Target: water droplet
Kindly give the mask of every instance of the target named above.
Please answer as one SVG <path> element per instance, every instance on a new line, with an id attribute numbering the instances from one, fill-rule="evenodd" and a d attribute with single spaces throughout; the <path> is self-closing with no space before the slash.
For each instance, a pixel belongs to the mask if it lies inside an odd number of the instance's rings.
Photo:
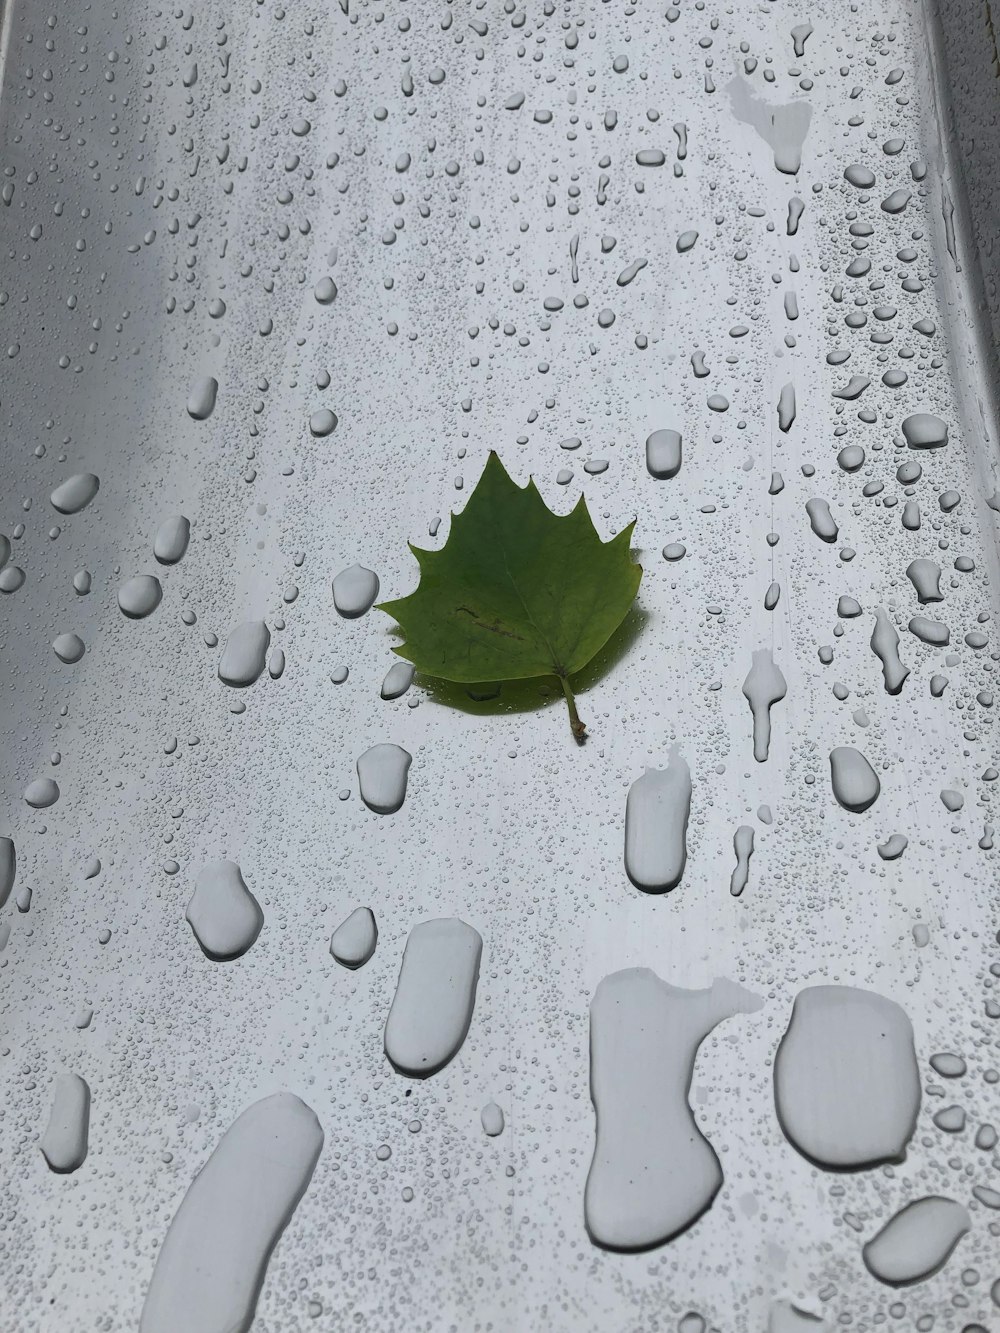
<path id="1" fill-rule="evenodd" d="M 357 760 L 357 767 L 361 797 L 368 808 L 379 814 L 392 814 L 399 810 L 406 796 L 408 771 L 413 757 L 400 746 L 390 743 L 381 743 L 370 748 Z"/>
<path id="2" fill-rule="evenodd" d="M 260 905 L 245 883 L 239 866 L 234 862 L 226 860 L 207 864 L 198 875 L 194 892 L 187 906 L 186 917 L 201 948 L 208 957 L 217 962 L 234 960 L 247 952 L 257 939 L 264 920 Z"/>
<path id="3" fill-rule="evenodd" d="M 24 792 L 24 801 L 33 808 L 46 808 L 52 805 L 59 799 L 60 791 L 56 782 L 52 779 L 47 777 L 33 780 L 26 788 Z"/>
<path id="4" fill-rule="evenodd" d="M 879 779 L 865 757 L 853 747 L 841 746 L 830 751 L 831 781 L 834 796 L 842 807 L 855 813 L 861 813 L 872 805 L 880 793 Z"/>
<path id="5" fill-rule="evenodd" d="M 152 613 L 159 604 L 162 596 L 162 589 L 158 579 L 151 575 L 135 575 L 121 585 L 118 592 L 118 604 L 123 613 L 128 617 L 134 619 L 144 618 Z"/>
<path id="6" fill-rule="evenodd" d="M 58 658 L 66 664 L 73 664 L 81 660 L 86 650 L 82 639 L 74 633 L 64 633 L 57 636 L 52 643 L 53 650 Z"/>
<path id="7" fill-rule="evenodd" d="M 218 667 L 219 678 L 226 684 L 235 688 L 243 688 L 252 685 L 260 676 L 264 669 L 270 641 L 270 633 L 265 622 L 261 620 L 252 620 L 239 623 L 230 633 Z"/>
<path id="8" fill-rule="evenodd" d="M 672 889 L 680 882 L 686 862 L 686 835 L 690 811 L 692 785 L 689 767 L 680 754 L 673 750 L 666 770 L 648 769 L 631 786 L 627 795 L 625 825 L 625 868 L 631 882 L 643 892 L 660 893 Z"/>
<path id="9" fill-rule="evenodd" d="M 160 524 L 154 539 L 154 556 L 159 563 L 166 565 L 176 564 L 182 559 L 188 547 L 190 535 L 190 522 L 184 515 L 175 515 L 167 518 Z"/>
<path id="10" fill-rule="evenodd" d="M 866 1266 L 874 1277 L 890 1286 L 905 1286 L 925 1280 L 941 1269 L 962 1237 L 970 1229 L 971 1221 L 967 1210 L 958 1202 L 939 1196 L 927 1196 L 905 1205 L 863 1248 L 862 1255 Z"/>
<path id="11" fill-rule="evenodd" d="M 682 460 L 682 435 L 673 429 L 656 429 L 646 439 L 646 464 L 650 475 L 658 479 L 667 479 L 676 475 L 680 469 Z"/>
<path id="12" fill-rule="evenodd" d="M 190 417 L 197 421 L 207 420 L 212 414 L 215 408 L 218 389 L 218 381 L 210 375 L 197 380 L 191 390 L 187 403 L 187 411 Z"/>
<path id="13" fill-rule="evenodd" d="M 425 1078 L 439 1071 L 455 1057 L 467 1036 L 474 1009 L 483 941 L 476 929 L 455 917 L 421 922 L 412 929 L 407 940 L 395 992 L 385 1028 L 384 1041 L 385 1053 L 397 1071 L 412 1078 Z"/>
<path id="14" fill-rule="evenodd" d="M 940 417 L 926 412 L 921 412 L 906 417 L 902 423 L 902 432 L 910 448 L 937 448 L 948 444 L 948 427 Z"/>
<path id="15" fill-rule="evenodd" d="M 290 1093 L 281 1092 L 251 1104 L 231 1125 L 189 1187 L 160 1247 L 141 1315 L 140 1333 L 218 1333 L 249 1333 L 271 1254 L 310 1182 L 325 1137 L 313 1110 Z"/>
<path id="16" fill-rule="evenodd" d="M 488 1137 L 497 1137 L 502 1134 L 505 1126 L 505 1118 L 502 1110 L 496 1103 L 491 1101 L 484 1106 L 481 1111 L 481 1122 L 483 1130 Z"/>
<path id="17" fill-rule="evenodd" d="M 791 1020 L 777 1052 L 774 1068 L 775 1103 L 781 1128 L 794 1147 L 813 1163 L 827 1170 L 860 1170 L 884 1162 L 900 1162 L 916 1125 L 921 1093 L 911 1022 L 901 1007 L 882 995 L 848 986 L 821 985 L 801 990 L 795 1000 Z"/>
<path id="18" fill-rule="evenodd" d="M 100 489 L 100 480 L 94 473 L 82 473 L 71 476 L 58 485 L 50 495 L 50 502 L 57 511 L 66 515 L 75 514 L 90 504 Z"/>
<path id="19" fill-rule="evenodd" d="M 414 680 L 415 668 L 410 662 L 396 662 L 387 672 L 381 687 L 380 695 L 383 700 L 392 700 L 400 697 L 405 694 Z"/>
<path id="20" fill-rule="evenodd" d="M 706 990 L 685 990 L 669 985 L 648 969 L 634 968 L 608 975 L 598 986 L 591 1005 L 590 1084 L 597 1122 L 595 1148 L 585 1190 L 585 1223 L 591 1239 L 602 1247 L 624 1251 L 645 1250 L 666 1243 L 696 1221 L 711 1205 L 724 1179 L 717 1155 L 698 1127 L 687 1098 L 700 1042 L 725 1018 L 759 1009 L 763 1001 L 734 983 L 720 978 Z"/>
<path id="21" fill-rule="evenodd" d="M 84 1079 L 73 1073 L 61 1073 L 56 1080 L 49 1120 L 40 1141 L 39 1146 L 51 1170 L 61 1174 L 74 1172 L 83 1164 L 88 1152 L 90 1105 L 90 1088 Z"/>
<path id="22" fill-rule="evenodd" d="M 379 591 L 379 578 L 374 572 L 356 564 L 341 571 L 333 580 L 332 588 L 335 607 L 341 616 L 348 618 L 357 618 L 365 614 L 374 603 Z"/>
<path id="23" fill-rule="evenodd" d="M 352 970 L 358 969 L 368 962 L 374 953 L 377 944 L 378 932 L 374 915 L 368 907 L 358 907 L 348 916 L 333 933 L 330 943 L 330 951 L 335 960 L 343 966 Z"/>

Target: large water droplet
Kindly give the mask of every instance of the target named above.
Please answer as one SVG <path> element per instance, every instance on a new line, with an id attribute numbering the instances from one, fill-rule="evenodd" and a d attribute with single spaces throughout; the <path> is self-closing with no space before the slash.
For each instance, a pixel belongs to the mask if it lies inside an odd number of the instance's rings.
<path id="1" fill-rule="evenodd" d="M 803 989 L 796 997 L 789 1026 L 777 1051 L 774 1068 L 775 1103 L 781 1128 L 795 1148 L 818 1166 L 831 1170 L 856 1170 L 902 1159 L 916 1122 L 922 1096 L 910 1020 L 900 1006 L 880 994 L 848 986 L 823 985 Z"/>
<path id="2" fill-rule="evenodd" d="M 393 743 L 381 743 L 370 748 L 357 760 L 357 767 L 361 797 L 369 808 L 378 814 L 392 814 L 399 810 L 405 798 L 407 785 L 407 775 L 413 757 L 404 749 Z"/>
<path id="3" fill-rule="evenodd" d="M 190 522 L 184 515 L 173 515 L 163 520 L 156 533 L 154 540 L 154 556 L 159 563 L 166 565 L 176 564 L 182 559 L 188 547 L 190 536 Z"/>
<path id="4" fill-rule="evenodd" d="M 699 1044 L 724 1018 L 758 1009 L 763 1001 L 734 983 L 720 978 L 707 990 L 686 990 L 670 986 L 649 969 L 635 968 L 611 974 L 599 984 L 591 1004 L 590 1085 L 596 1116 L 596 1141 L 585 1193 L 585 1221 L 590 1238 L 601 1247 L 627 1251 L 645 1250 L 665 1243 L 686 1229 L 709 1208 L 724 1179 L 717 1155 L 697 1126 L 687 1099 Z"/>
<path id="5" fill-rule="evenodd" d="M 100 487 L 99 477 L 92 473 L 82 473 L 71 476 L 58 485 L 50 494 L 50 502 L 57 511 L 66 515 L 75 514 L 87 506 L 96 496 Z"/>
<path id="6" fill-rule="evenodd" d="M 309 1184 L 325 1138 L 315 1113 L 294 1095 L 283 1091 L 254 1103 L 232 1124 L 189 1187 L 160 1247 L 140 1319 L 140 1333 L 249 1333 L 271 1254 Z"/>
<path id="7" fill-rule="evenodd" d="M 971 1220 L 966 1209 L 954 1200 L 939 1196 L 927 1196 L 911 1202 L 894 1215 L 889 1221 L 863 1248 L 862 1255 L 866 1266 L 875 1278 L 892 1287 L 907 1286 L 927 1279 L 943 1267 L 961 1238 L 970 1229 Z"/>
<path id="8" fill-rule="evenodd" d="M 348 916 L 333 933 L 330 943 L 330 952 L 337 962 L 348 969 L 355 970 L 367 963 L 373 955 L 377 944 L 378 932 L 374 915 L 368 907 L 358 907 Z"/>
<path id="9" fill-rule="evenodd" d="M 187 403 L 187 412 L 194 420 L 201 421 L 208 419 L 212 414 L 215 408 L 218 389 L 218 381 L 213 377 L 208 376 L 198 379 L 192 387 Z"/>
<path id="10" fill-rule="evenodd" d="M 230 633 L 218 667 L 219 678 L 226 684 L 235 688 L 243 688 L 252 685 L 263 672 L 270 643 L 270 634 L 265 621 L 253 620 L 239 623 Z"/>
<path id="11" fill-rule="evenodd" d="M 51 1170 L 61 1174 L 73 1172 L 81 1166 L 87 1156 L 89 1135 L 90 1089 L 85 1080 L 73 1073 L 62 1073 L 57 1077 L 49 1119 L 39 1144 L 41 1150 Z"/>
<path id="12" fill-rule="evenodd" d="M 186 917 L 203 952 L 214 961 L 227 961 L 243 956 L 256 941 L 264 921 L 263 913 L 258 902 L 245 883 L 239 866 L 234 862 L 226 860 L 207 864 L 198 875 L 194 892 L 187 906 Z"/>
<path id="13" fill-rule="evenodd" d="M 483 942 L 477 930 L 455 917 L 421 922 L 411 930 L 406 944 L 396 989 L 384 1032 L 385 1053 L 397 1071 L 414 1078 L 425 1078 L 439 1071 L 453 1059 L 465 1040 L 473 1015 Z"/>
<path id="14" fill-rule="evenodd" d="M 135 575 L 120 586 L 118 594 L 118 604 L 123 613 L 130 618 L 135 619 L 143 618 L 151 614 L 159 604 L 162 597 L 162 589 L 158 579 L 154 575 Z"/>
<path id="15" fill-rule="evenodd" d="M 692 787 L 689 766 L 678 753 L 673 752 L 666 770 L 648 769 L 631 786 L 627 797 L 625 823 L 625 868 L 631 882 L 644 892 L 661 893 L 675 887 L 682 877 L 686 861 L 686 834 L 690 811 Z"/>
<path id="16" fill-rule="evenodd" d="M 367 612 L 373 604 L 379 592 L 379 580 L 376 573 L 356 564 L 339 573 L 333 580 L 332 588 L 335 606 L 340 615 L 346 618 L 358 618 Z"/>

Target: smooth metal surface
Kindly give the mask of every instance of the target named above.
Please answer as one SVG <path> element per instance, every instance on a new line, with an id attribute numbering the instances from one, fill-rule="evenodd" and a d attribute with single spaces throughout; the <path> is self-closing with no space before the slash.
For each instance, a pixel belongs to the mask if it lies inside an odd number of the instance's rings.
<path id="1" fill-rule="evenodd" d="M 1000 1159 L 973 1145 L 980 1124 L 1000 1121 L 998 1025 L 985 1015 L 999 961 L 996 853 L 978 845 L 996 812 L 994 709 L 998 552 L 995 332 L 996 84 L 981 5 L 949 2 L 938 19 L 917 3 L 790 5 L 454 4 L 169 6 L 101 0 L 54 14 L 17 1 L 4 14 L 0 524 L 26 581 L 0 601 L 3 729 L 0 829 L 17 843 L 18 878 L 2 917 L 0 1329 L 134 1329 L 162 1238 L 191 1180 L 234 1119 L 255 1099 L 287 1089 L 316 1111 L 326 1142 L 310 1186 L 272 1258 L 257 1309 L 257 1329 L 674 1330 L 687 1310 L 719 1330 L 761 1330 L 781 1298 L 851 1329 L 997 1327 L 998 1219 L 970 1190 L 1000 1187 Z M 558 698 L 506 688 L 498 705 L 422 682 L 392 702 L 378 696 L 396 638 L 385 616 L 338 617 L 330 580 L 355 562 L 379 573 L 383 598 L 404 595 L 417 579 L 407 542 L 439 546 L 492 448 L 563 513 L 583 492 L 605 537 L 633 518 L 645 579 L 623 635 L 579 685 L 590 740 L 577 749 Z M 602 977 L 634 965 L 685 988 L 729 977 L 766 1001 L 716 1029 L 699 1051 L 689 1100 L 726 1178 L 712 1209 L 676 1241 L 643 1255 L 598 1250 L 583 1227 L 583 1192 L 595 1136 L 588 1086 L 588 1005 Z M 799 989 L 822 982 L 866 987 L 899 1002 L 912 1020 L 924 1091 L 918 1126 L 903 1164 L 840 1176 L 795 1153 L 775 1118 L 771 1065 Z M 396 1074 L 381 1046 L 405 941 L 415 923 L 461 916 L 485 943 L 475 1013 L 458 1058 L 425 1082 Z M 694 779 L 687 865 L 679 888 L 659 898 L 637 892 L 622 867 L 626 791 L 646 766 L 664 766 L 677 745 Z M 973 1228 L 940 1274 L 904 1293 L 875 1282 L 860 1249 L 905 1202 L 932 1192 L 966 1204 Z M 257 944 L 229 964 L 201 953 L 184 913 L 203 865 L 234 859 L 265 914 Z M 61 1071 L 85 1077 L 91 1092 L 89 1154 L 73 1175 L 50 1173 L 38 1145 Z M 235 691 L 217 678 L 229 631 L 261 618 L 288 660 L 282 677 Z M 414 755 L 403 809 L 380 817 L 359 801 L 355 761 L 383 741 Z M 788 683 L 765 764 L 754 762 L 744 679 L 759 648 L 770 647 Z M 812 108 L 797 176 L 780 173 L 764 135 L 744 118 L 748 98 Z M 862 750 L 879 774 L 882 794 L 863 815 L 833 801 L 827 755 L 843 744 Z M 330 934 L 359 905 L 375 912 L 379 946 L 357 973 L 330 958 Z M 868 641 L 880 605 L 896 626 L 910 677 L 892 697 Z M 645 439 L 655 428 L 681 431 L 685 460 L 670 481 L 646 472 Z M 121 615 L 118 585 L 143 572 L 160 578 L 164 599 L 147 620 Z M 902 446 L 902 418 L 923 410 L 948 422 L 949 446 L 919 453 Z M 102 488 L 88 509 L 63 518 L 47 496 L 75 472 L 98 473 Z M 152 556 L 159 523 L 180 512 L 193 524 L 187 555 L 169 568 Z M 919 556 L 941 564 L 944 603 L 920 608 L 905 570 Z M 734 831 L 749 823 L 757 835 L 746 891 L 730 897 Z M 918 458 L 919 531 L 903 528 L 899 464 Z M 928 647 L 906 629 L 919 612 L 950 626 L 949 648 Z M 194 421 L 186 401 L 204 375 L 220 382 L 214 414 Z M 962 1053 L 969 1072 L 946 1088 L 927 1061 L 941 1050 Z M 59 782 L 57 804 L 32 810 L 21 793 L 43 775 Z M 827 500 L 840 538 L 820 541 L 805 508 Z M 68 631 L 87 643 L 82 661 L 65 666 L 49 644 Z M 931 1117 L 951 1101 L 967 1109 L 963 1133 L 942 1132 Z M 786 382 L 796 386 L 795 424 L 779 431 L 777 405 Z M 479 1113 L 492 1100 L 505 1112 L 504 1134 L 486 1138 Z M 910 840 L 900 860 L 882 861 L 875 846 L 897 832 Z M 333 434 L 314 438 L 308 419 L 324 407 L 339 417 Z M 867 450 L 860 473 L 837 467 L 846 444 Z M 869 192 L 844 181 L 852 162 L 876 173 Z M 855 402 L 833 396 L 855 374 L 872 382 Z M 864 615 L 837 622 L 839 596 L 856 597 Z M 898 187 L 913 195 L 900 215 L 879 206 Z M 806 204 L 796 236 L 785 234 L 791 197 Z M 329 275 L 338 295 L 322 306 L 312 290 Z M 637 165 L 643 148 L 663 149 L 663 167 Z M 796 58 L 791 28 L 814 27 Z"/>

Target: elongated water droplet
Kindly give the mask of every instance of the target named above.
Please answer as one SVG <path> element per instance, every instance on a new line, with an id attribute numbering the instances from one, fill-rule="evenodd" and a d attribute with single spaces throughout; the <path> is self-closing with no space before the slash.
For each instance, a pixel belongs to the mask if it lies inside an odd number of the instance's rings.
<path id="1" fill-rule="evenodd" d="M 943 1267 L 958 1243 L 971 1227 L 971 1220 L 966 1209 L 956 1201 L 940 1196 L 926 1196 L 908 1204 L 893 1216 L 879 1232 L 863 1247 L 862 1254 L 866 1266 L 873 1276 L 885 1284 L 895 1287 L 905 1286 L 926 1280 Z"/>
<path id="2" fill-rule="evenodd" d="M 57 1077 L 49 1119 L 39 1145 L 51 1171 L 62 1174 L 71 1173 L 82 1165 L 87 1155 L 89 1138 L 90 1088 L 84 1079 L 73 1073 L 62 1073 Z"/>
<path id="3" fill-rule="evenodd" d="M 82 473 L 71 476 L 58 485 L 50 495 L 50 502 L 57 511 L 66 515 L 72 515 L 82 510 L 94 499 L 100 488 L 99 478 L 94 473 Z"/>
<path id="4" fill-rule="evenodd" d="M 281 1092 L 251 1104 L 229 1128 L 188 1189 L 160 1247 L 141 1316 L 139 1333 L 249 1333 L 271 1253 L 308 1187 L 325 1138 L 315 1113 L 293 1094 Z"/>
<path id="5" fill-rule="evenodd" d="M 16 876 L 16 851 L 14 841 L 8 836 L 0 836 L 0 909 L 4 906 L 10 895 Z"/>
<path id="6" fill-rule="evenodd" d="M 188 547 L 190 536 L 190 522 L 184 515 L 173 515 L 163 520 L 156 532 L 154 540 L 154 556 L 159 563 L 166 565 L 176 564 L 182 559 Z"/>
<path id="7" fill-rule="evenodd" d="M 730 885 L 730 892 L 733 897 L 739 897 L 747 886 L 749 875 L 749 862 L 754 849 L 754 830 L 752 826 L 744 825 L 738 828 L 734 837 L 734 849 L 737 859 L 737 863 L 732 873 Z"/>
<path id="8" fill-rule="evenodd" d="M 237 689 L 250 686 L 259 678 L 265 667 L 268 649 L 270 645 L 270 633 L 265 622 L 260 619 L 239 623 L 230 633 L 218 667 L 219 678 L 226 684 Z"/>
<path id="9" fill-rule="evenodd" d="M 666 770 L 648 769 L 631 786 L 627 795 L 625 825 L 625 868 L 631 882 L 644 892 L 661 893 L 675 887 L 682 877 L 686 861 L 686 834 L 690 811 L 692 788 L 689 766 L 675 750 L 671 756 Z"/>
<path id="10" fill-rule="evenodd" d="M 895 695 L 899 693 L 909 673 L 909 669 L 901 662 L 898 651 L 899 637 L 884 608 L 880 607 L 876 612 L 876 619 L 869 645 L 881 662 L 885 687 L 888 693 Z"/>
<path id="11" fill-rule="evenodd" d="M 206 376 L 197 380 L 192 387 L 187 403 L 187 411 L 190 417 L 197 421 L 207 420 L 212 414 L 215 408 L 218 389 L 218 382 L 214 377 Z"/>
<path id="12" fill-rule="evenodd" d="M 784 385 L 780 391 L 778 406 L 778 418 L 780 431 L 787 433 L 791 429 L 796 417 L 796 397 L 794 385 L 789 382 Z"/>
<path id="13" fill-rule="evenodd" d="M 474 1009 L 483 941 L 476 930 L 456 917 L 421 922 L 412 929 L 406 943 L 395 992 L 384 1032 L 385 1053 L 398 1072 L 413 1078 L 426 1078 L 446 1066 L 459 1051 L 468 1032 Z"/>
<path id="14" fill-rule="evenodd" d="M 770 650 L 762 649 L 753 653 L 751 668 L 743 684 L 742 691 L 750 705 L 753 722 L 753 740 L 754 758 L 759 762 L 767 761 L 771 734 L 770 713 L 771 706 L 785 697 L 787 690 L 787 685 L 782 673 L 775 663 Z"/>
<path id="15" fill-rule="evenodd" d="M 135 575 L 121 585 L 118 592 L 118 604 L 123 613 L 131 619 L 144 618 L 152 613 L 160 603 L 162 596 L 162 589 L 158 579 L 151 575 Z"/>

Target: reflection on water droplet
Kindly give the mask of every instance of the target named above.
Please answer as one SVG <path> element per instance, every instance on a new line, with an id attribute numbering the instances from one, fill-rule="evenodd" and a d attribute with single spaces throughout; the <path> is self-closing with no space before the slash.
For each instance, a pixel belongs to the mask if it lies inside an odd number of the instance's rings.
<path id="1" fill-rule="evenodd" d="M 644 1250 L 666 1243 L 696 1221 L 710 1206 L 724 1180 L 718 1158 L 696 1123 L 687 1098 L 700 1042 L 725 1018 L 759 1009 L 763 1001 L 734 983 L 719 978 L 706 990 L 686 990 L 670 986 L 649 969 L 635 968 L 608 975 L 598 986 L 591 1005 L 590 1084 L 597 1122 L 595 1148 L 585 1190 L 585 1223 L 592 1241 L 605 1248 L 626 1251 Z"/>
<path id="2" fill-rule="evenodd" d="M 900 1162 L 916 1125 L 921 1093 L 911 1022 L 901 1007 L 882 995 L 849 986 L 820 985 L 803 989 L 796 997 L 790 1022 L 774 1061 L 774 1085 L 777 1114 L 786 1137 L 800 1153 L 820 1167 L 831 1170 L 861 1170 L 883 1162 Z"/>
<path id="3" fill-rule="evenodd" d="M 325 1137 L 315 1113 L 297 1097 L 283 1091 L 253 1103 L 231 1125 L 189 1187 L 160 1247 L 141 1315 L 139 1333 L 249 1333 L 271 1254 L 310 1182 Z"/>
<path id="4" fill-rule="evenodd" d="M 396 1070 L 409 1077 L 425 1078 L 439 1071 L 455 1057 L 465 1040 L 473 1016 L 483 942 L 477 930 L 455 917 L 421 922 L 411 930 L 405 947 L 396 988 L 384 1033 L 385 1053 Z"/>

